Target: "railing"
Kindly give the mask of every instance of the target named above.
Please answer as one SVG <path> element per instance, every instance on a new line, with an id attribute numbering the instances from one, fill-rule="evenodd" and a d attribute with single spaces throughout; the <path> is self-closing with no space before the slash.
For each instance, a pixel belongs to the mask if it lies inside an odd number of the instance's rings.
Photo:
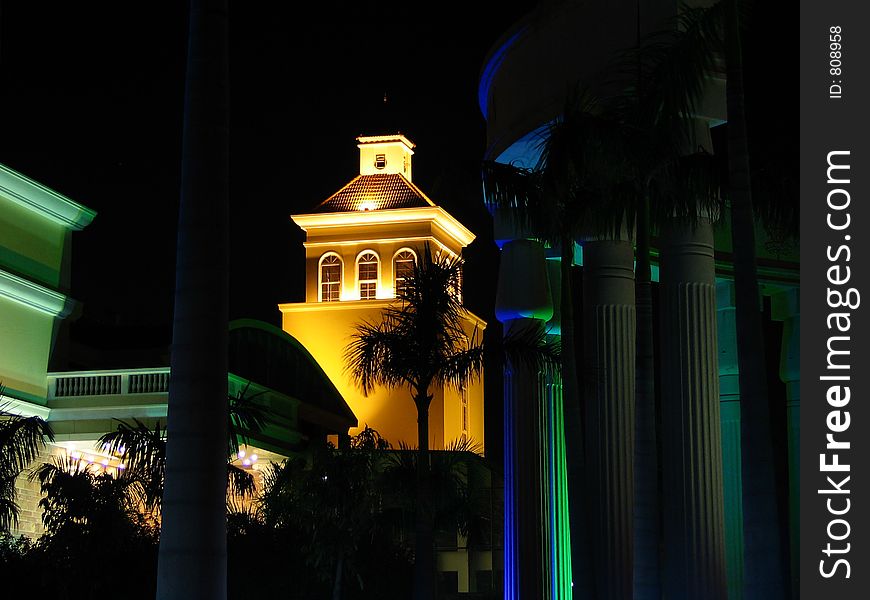
<path id="1" fill-rule="evenodd" d="M 96 371 L 60 372 L 48 373 L 49 393 L 49 398 L 113 395 L 146 394 L 168 393 L 169 371 L 168 367 L 160 368 Z"/>

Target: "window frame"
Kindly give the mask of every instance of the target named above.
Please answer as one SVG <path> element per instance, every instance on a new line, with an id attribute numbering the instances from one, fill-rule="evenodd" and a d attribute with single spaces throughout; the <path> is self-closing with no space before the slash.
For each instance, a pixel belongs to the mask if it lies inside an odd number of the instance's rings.
<path id="1" fill-rule="evenodd" d="M 395 252 L 392 259 L 393 275 L 393 293 L 394 297 L 398 297 L 399 293 L 398 285 L 397 266 L 397 259 L 399 255 L 404 252 L 407 252 L 411 254 L 413 258 L 413 263 L 415 267 L 418 265 L 418 256 L 416 251 L 409 247 L 403 247 Z"/>
<path id="2" fill-rule="evenodd" d="M 378 289 L 380 287 L 381 271 L 381 260 L 379 254 L 375 251 L 371 249 L 367 249 L 358 253 L 355 261 L 356 267 L 356 287 L 360 300 L 372 300 L 377 299 Z M 361 279 L 360 269 L 362 264 L 362 259 L 369 254 L 374 257 L 375 271 L 374 279 Z M 365 283 L 369 284 L 374 283 L 374 295 L 371 297 L 363 297 L 362 286 Z"/>
<path id="3" fill-rule="evenodd" d="M 342 258 L 337 252 L 331 251 L 322 254 L 318 261 L 318 302 L 332 302 L 341 301 L 342 290 L 344 277 L 344 262 Z M 337 282 L 324 282 L 323 279 L 323 269 L 325 260 L 331 257 L 337 258 L 339 269 L 339 278 Z M 324 300 L 324 284 L 331 285 L 337 283 L 338 293 L 338 298 L 334 300 L 328 299 Z"/>

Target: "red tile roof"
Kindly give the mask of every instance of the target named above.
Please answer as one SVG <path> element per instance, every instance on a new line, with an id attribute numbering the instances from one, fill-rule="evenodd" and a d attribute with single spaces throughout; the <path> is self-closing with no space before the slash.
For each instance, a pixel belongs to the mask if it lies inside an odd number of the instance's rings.
<path id="1" fill-rule="evenodd" d="M 313 213 L 346 212 L 361 210 L 375 210 L 435 206 L 420 189 L 399 174 L 374 174 L 358 176 L 314 209 Z"/>

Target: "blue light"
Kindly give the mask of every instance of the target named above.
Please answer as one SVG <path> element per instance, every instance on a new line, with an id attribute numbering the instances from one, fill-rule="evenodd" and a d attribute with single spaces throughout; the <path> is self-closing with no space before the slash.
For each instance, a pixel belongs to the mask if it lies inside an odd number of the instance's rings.
<path id="1" fill-rule="evenodd" d="M 524 26 L 508 38 L 493 52 L 482 73 L 478 91 L 479 99 L 479 106 L 485 120 L 488 118 L 487 107 L 487 100 L 492 82 L 505 57 L 508 50 L 526 30 L 528 26 Z"/>

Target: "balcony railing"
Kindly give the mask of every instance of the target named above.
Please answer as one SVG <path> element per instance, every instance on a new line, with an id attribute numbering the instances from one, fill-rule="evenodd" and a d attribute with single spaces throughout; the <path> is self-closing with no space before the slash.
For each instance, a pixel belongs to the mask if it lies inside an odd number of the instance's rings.
<path id="1" fill-rule="evenodd" d="M 67 372 L 61 373 L 57 372 L 48 374 L 48 393 L 49 399 L 71 397 L 112 395 L 157 394 L 168 393 L 169 371 L 168 367 L 116 370 Z"/>

